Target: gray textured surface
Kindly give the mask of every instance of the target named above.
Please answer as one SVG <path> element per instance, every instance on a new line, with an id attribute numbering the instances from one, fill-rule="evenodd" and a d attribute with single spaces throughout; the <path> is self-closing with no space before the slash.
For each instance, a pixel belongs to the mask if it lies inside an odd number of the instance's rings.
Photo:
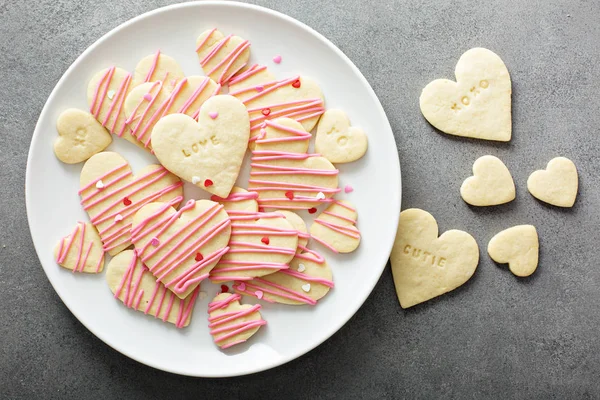
<path id="1" fill-rule="evenodd" d="M 0 0 L 0 174 L 1 178 L 0 205 L 0 398 L 166 398 L 170 395 L 199 398 L 476 398 L 600 398 L 600 310 L 599 228 L 600 112 L 600 3 L 594 0 L 508 1 L 439 0 L 422 2 L 379 0 L 373 5 L 357 0 L 346 0 L 339 4 L 320 1 L 265 0 L 258 3 L 289 14 L 324 34 L 349 56 L 372 84 L 386 110 L 396 136 L 404 180 L 403 208 L 421 207 L 435 214 L 442 230 L 457 228 L 472 232 L 482 249 L 480 267 L 471 282 L 453 293 L 405 312 L 397 304 L 389 267 L 361 311 L 337 334 L 309 354 L 282 367 L 256 375 L 233 379 L 213 380 L 184 378 L 145 367 L 115 352 L 92 335 L 70 314 L 47 281 L 33 248 L 27 226 L 23 188 L 28 143 L 45 100 L 64 71 L 86 47 L 115 26 L 143 12 L 165 5 L 166 1 L 127 1 L 121 6 L 105 0 L 12 2 Z M 454 66 L 462 52 L 474 46 L 485 46 L 499 53 L 513 75 L 514 139 L 506 145 L 448 137 L 429 127 L 418 110 L 418 96 L 423 86 L 436 77 L 452 77 Z M 518 191 L 516 200 L 508 205 L 484 210 L 467 207 L 457 194 L 476 157 L 489 153 L 501 157 L 511 169 Z M 485 252 L 488 240 L 501 229 L 520 223 L 536 224 L 542 245 L 539 269 L 532 278 L 520 280 L 489 260 Z M 573 210 L 560 210 L 538 202 L 526 192 L 526 177 L 556 155 L 568 156 L 579 166 L 581 193 Z"/>

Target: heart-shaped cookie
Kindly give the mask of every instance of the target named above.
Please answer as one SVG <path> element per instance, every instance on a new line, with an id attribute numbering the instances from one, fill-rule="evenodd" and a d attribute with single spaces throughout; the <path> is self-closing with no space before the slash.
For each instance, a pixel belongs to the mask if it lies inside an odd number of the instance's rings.
<path id="1" fill-rule="evenodd" d="M 83 166 L 80 177 L 80 189 L 79 193 L 82 198 L 81 204 L 88 214 L 92 223 L 98 230 L 103 243 L 103 249 L 112 256 L 131 245 L 131 224 L 135 213 L 144 205 L 156 201 L 169 202 L 176 207 L 182 200 L 182 182 L 160 165 L 150 165 L 142 169 L 135 177 L 128 163 L 122 156 L 113 152 L 101 152 L 91 157 Z"/>
<path id="2" fill-rule="evenodd" d="M 402 308 L 407 308 L 426 301 L 455 289 L 469 280 L 477 267 L 479 259 L 479 250 L 475 239 L 468 233 L 458 230 L 448 230 L 438 238 L 438 225 L 433 216 L 427 212 L 419 209 L 409 209 L 401 212 L 398 230 L 393 249 L 390 258 L 396 291 Z"/>
<path id="3" fill-rule="evenodd" d="M 240 294 L 258 297 L 266 301 L 294 305 L 316 305 L 318 300 L 325 296 L 334 285 L 332 279 L 332 273 L 324 258 L 317 253 L 309 250 L 296 256 L 290 263 L 290 268 L 259 278 L 255 278 L 246 282 L 235 282 L 233 289 Z"/>
<path id="4" fill-rule="evenodd" d="M 222 350 L 246 341 L 257 332 L 259 328 L 267 323 L 262 317 L 259 311 L 261 307 L 259 304 L 253 305 L 246 304 L 242 305 L 238 302 L 241 298 L 240 294 L 224 293 L 219 293 L 209 304 L 209 328 L 215 342 Z"/>
<path id="5" fill-rule="evenodd" d="M 134 251 L 126 250 L 113 257 L 107 267 L 106 278 L 110 289 L 116 297 L 128 307 L 151 315 L 165 322 L 173 323 L 178 329 L 188 326 L 190 322 L 194 305 L 199 293 L 199 287 L 184 299 L 178 298 L 153 276 L 143 264 Z"/>
<path id="6" fill-rule="evenodd" d="M 508 263 L 510 271 L 515 275 L 521 277 L 526 277 L 532 274 L 536 269 L 538 264 L 539 248 L 539 244 L 538 235 L 535 227 L 531 225 L 519 225 L 504 230 L 495 235 L 490 241 L 488 245 L 488 252 L 490 256 L 495 262 L 503 264 Z"/>
<path id="7" fill-rule="evenodd" d="M 156 53 L 146 56 L 139 61 L 135 68 L 132 81 L 132 86 L 135 87 L 143 83 L 161 81 L 163 82 L 165 90 L 170 93 L 176 86 L 179 81 L 185 77 L 183 71 L 177 61 L 171 57 L 162 53 L 158 50 Z"/>
<path id="8" fill-rule="evenodd" d="M 231 222 L 222 205 L 208 200 L 189 200 L 178 212 L 167 203 L 151 203 L 141 208 L 134 217 L 131 233 L 131 240 L 135 247 L 137 254 L 155 277 L 180 298 L 184 298 L 194 291 L 201 281 L 207 278 L 210 272 L 229 249 L 227 245 L 231 234 Z"/>
<path id="9" fill-rule="evenodd" d="M 572 161 L 564 157 L 558 157 L 551 160 L 547 165 L 546 169 L 533 172 L 528 179 L 527 184 L 528 189 L 531 194 L 538 199 L 547 203 L 560 207 L 572 207 L 576 199 L 578 188 L 578 175 L 576 166 Z"/>
<path id="10" fill-rule="evenodd" d="M 225 84 L 239 71 L 246 66 L 250 55 L 250 42 L 238 36 L 232 35 L 226 36 L 215 28 L 204 32 L 197 38 L 196 45 L 196 52 L 200 61 L 200 64 L 206 75 L 221 84 Z"/>
<path id="11" fill-rule="evenodd" d="M 59 117 L 57 121 L 57 128 L 58 136 L 54 142 L 54 152 L 58 159 L 64 163 L 73 164 L 87 160 L 93 155 L 103 150 L 110 144 L 112 140 L 111 136 L 101 124 L 90 113 L 76 109 L 66 109 Z"/>
<path id="12" fill-rule="evenodd" d="M 486 155 L 477 159 L 473 165 L 473 175 L 465 180 L 462 185 L 460 191 L 462 199 L 469 204 L 476 206 L 489 206 L 507 203 L 515 199 L 515 185 L 509 170 L 503 162 L 498 158 L 490 155 Z"/>
<path id="13" fill-rule="evenodd" d="M 300 123 L 288 118 L 282 118 L 272 121 L 265 121 L 264 126 L 261 130 L 260 137 L 256 142 L 256 147 L 253 151 L 249 183 L 249 190 L 259 193 L 258 201 L 260 206 L 272 208 L 291 209 L 310 209 L 319 204 L 332 202 L 331 197 L 340 191 L 338 187 L 338 170 L 325 158 L 317 154 L 307 154 L 308 145 L 311 135 L 303 129 Z"/>
<path id="14" fill-rule="evenodd" d="M 97 231 L 91 223 L 86 223 L 79 221 L 72 233 L 61 239 L 55 248 L 54 255 L 57 263 L 63 267 L 74 272 L 97 273 L 102 272 L 104 265 L 104 252 L 100 238 Z"/>
<path id="15" fill-rule="evenodd" d="M 509 141 L 511 137 L 512 126 L 511 117 L 511 81 L 509 73 L 505 65 L 498 55 L 489 50 L 482 48 L 475 48 L 469 50 L 462 55 L 455 68 L 456 82 L 445 79 L 439 79 L 431 82 L 424 88 L 420 97 L 420 107 L 423 114 L 430 124 L 443 132 L 453 135 L 497 141 Z"/>
<path id="16" fill-rule="evenodd" d="M 167 169 L 183 179 L 193 183 L 211 193 L 226 198 L 237 179 L 247 146 L 249 135 L 249 125 L 248 114 L 243 104 L 232 96 L 220 95 L 209 98 L 202 106 L 198 116 L 198 122 L 184 114 L 174 114 L 161 118 L 152 131 L 152 147 L 157 158 Z"/>
<path id="17" fill-rule="evenodd" d="M 326 111 L 321 117 L 318 125 L 315 142 L 315 150 L 333 163 L 346 163 L 355 161 L 361 158 L 366 152 L 368 145 L 367 137 L 365 133 L 362 129 L 350 126 L 350 122 L 345 112 L 335 109 L 331 109 Z"/>
<path id="18" fill-rule="evenodd" d="M 327 207 L 314 221 L 310 228 L 310 233 L 312 238 L 336 253 L 348 253 L 354 251 L 358 246 L 360 242 L 360 235 L 359 230 L 355 227 L 358 215 L 356 210 L 349 201 L 335 200 L 332 204 Z"/>

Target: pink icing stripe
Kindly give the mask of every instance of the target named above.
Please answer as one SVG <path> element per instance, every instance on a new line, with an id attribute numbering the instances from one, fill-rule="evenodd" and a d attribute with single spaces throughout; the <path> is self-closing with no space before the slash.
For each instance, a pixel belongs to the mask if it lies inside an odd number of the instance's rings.
<path id="1" fill-rule="evenodd" d="M 114 72 L 116 67 L 112 66 L 112 67 L 108 68 L 104 75 L 101 78 L 95 90 L 93 99 L 92 104 L 90 107 L 90 112 L 95 116 L 93 117 L 98 118 L 103 103 Z M 106 83 L 102 97 L 99 97 L 100 89 L 104 84 Z M 101 102 L 97 103 L 99 98 Z M 96 105 L 98 106 L 96 110 Z"/>
<path id="2" fill-rule="evenodd" d="M 352 238 L 359 239 L 360 237 L 356 228 L 353 228 L 346 226 L 325 221 L 319 219 L 315 219 L 314 222 L 324 226 L 334 231 L 344 235 Z"/>
<path id="3" fill-rule="evenodd" d="M 246 40 L 236 47 L 227 57 L 223 59 L 219 65 L 221 64 L 231 56 L 231 58 L 223 70 L 223 71 L 218 79 L 219 83 L 225 83 L 248 63 L 244 63 L 239 66 L 228 75 L 226 77 L 226 73 L 230 70 L 233 65 L 245 50 L 250 47 L 250 43 Z M 214 71 L 217 67 L 213 68 Z"/>
<path id="4" fill-rule="evenodd" d="M 304 274 L 292 269 L 287 269 L 280 272 L 285 274 L 304 281 L 317 283 L 326 286 L 330 288 L 334 288 L 334 283 L 331 281 L 323 278 L 310 276 L 306 274 Z"/>
<path id="5" fill-rule="evenodd" d="M 206 78 L 200 85 L 177 111 L 177 113 L 185 113 L 188 109 L 196 100 L 206 87 L 209 81 L 209 78 Z"/>
<path id="6" fill-rule="evenodd" d="M 80 226 L 79 222 L 76 226 L 75 230 L 71 233 L 68 244 L 65 248 L 63 245 L 65 238 L 63 238 L 61 242 L 61 246 L 58 259 L 57 262 L 60 264 L 64 262 L 66 257 L 69 252 L 75 237 L 79 231 Z M 61 251 L 64 250 L 64 252 Z"/>
<path id="7" fill-rule="evenodd" d="M 105 118 L 101 124 L 105 127 L 116 105 L 119 104 L 116 115 L 111 128 L 111 131 L 114 130 L 117 120 L 121 110 L 122 101 L 125 97 L 125 93 L 129 85 L 131 79 L 131 75 L 129 72 L 125 77 L 120 83 L 116 92 L 112 100 Z"/>
<path id="8" fill-rule="evenodd" d="M 203 67 L 216 55 L 223 46 L 225 46 L 230 39 L 233 35 L 230 34 L 219 41 L 209 53 L 200 61 L 200 65 Z"/>
<path id="9" fill-rule="evenodd" d="M 336 249 L 327 243 L 318 238 L 314 236 L 310 236 L 313 237 L 311 238 L 328 248 L 335 253 L 339 253 Z"/>
<path id="10" fill-rule="evenodd" d="M 98 273 L 100 272 L 100 268 L 104 259 L 104 257 L 105 255 L 103 250 L 100 258 L 96 266 L 96 268 L 95 272 Z"/>
<path id="11" fill-rule="evenodd" d="M 80 261 L 81 260 L 82 252 L 84 244 L 84 238 L 85 234 L 86 226 L 84 223 L 78 222 L 78 225 L 81 225 L 82 229 L 81 228 L 80 242 L 78 250 L 78 253 L 77 260 L 74 267 L 73 272 L 75 272 L 78 270 Z"/>
<path id="12" fill-rule="evenodd" d="M 224 198 L 214 195 L 210 196 L 212 201 L 223 202 L 231 202 L 248 200 L 257 199 L 258 197 L 258 193 L 252 192 L 238 192 L 236 193 L 231 193 L 227 196 L 229 197 Z"/>
<path id="13" fill-rule="evenodd" d="M 323 214 L 329 215 L 344 220 L 353 224 L 356 223 L 356 220 L 351 218 L 345 217 L 339 214 L 328 211 L 323 211 Z M 341 203 L 335 202 L 336 204 L 340 204 Z"/>
<path id="14" fill-rule="evenodd" d="M 261 184 L 277 184 L 277 190 L 273 187 L 261 188 L 263 187 L 255 188 L 251 188 L 250 190 L 258 192 L 262 190 L 276 190 L 285 191 L 290 190 L 297 191 L 295 190 L 301 191 L 301 189 L 311 189 L 306 191 L 311 191 L 316 192 L 320 191 L 324 193 L 337 193 L 342 190 L 338 188 L 331 188 L 315 186 L 295 183 L 272 181 L 254 180 L 250 179 L 248 183 Z"/>
<path id="15" fill-rule="evenodd" d="M 150 89 L 149 94 L 157 87 L 159 87 L 155 94 L 153 94 L 146 107 L 139 117 L 139 120 L 135 126 L 131 130 L 132 135 L 141 140 L 141 138 L 138 133 L 138 131 L 142 126 L 142 124 L 156 100 L 163 87 L 162 81 L 156 81 Z M 130 124 L 137 115 L 137 109 L 145 100 L 144 96 L 125 123 Z"/>
<path id="16" fill-rule="evenodd" d="M 144 82 L 150 82 L 158 63 L 160 55 L 160 51 L 159 49 L 156 53 L 150 68 L 145 78 Z"/>
<path id="17" fill-rule="evenodd" d="M 339 201 L 336 201 L 336 204 L 347 209 L 351 211 L 356 212 L 356 209 L 346 204 Z"/>
<path id="18" fill-rule="evenodd" d="M 93 186 L 100 180 L 104 179 L 113 173 L 123 168 L 128 166 L 128 163 L 126 163 L 116 167 L 104 174 L 97 178 L 93 180 L 89 183 L 79 190 L 78 194 L 80 194 L 81 195 L 84 191 Z M 88 200 L 85 197 L 83 201 L 84 201 Z M 97 191 L 99 192 L 102 190 L 100 189 Z M 92 197 L 94 196 L 90 196 L 90 198 Z"/>
<path id="19" fill-rule="evenodd" d="M 170 296 L 166 311 L 165 310 L 165 314 L 163 316 L 163 322 L 167 320 L 172 310 L 173 305 L 175 297 L 175 294 L 172 292 L 170 292 Z"/>
<path id="20" fill-rule="evenodd" d="M 197 274 L 208 265 L 217 261 L 229 250 L 228 246 L 224 248 L 212 253 L 199 263 L 194 264 L 191 268 L 167 283 L 167 286 L 173 286 L 172 290 L 177 293 L 183 293 L 192 285 L 200 283 L 203 280 L 209 277 L 209 272 L 196 277 L 192 277 Z"/>
<path id="21" fill-rule="evenodd" d="M 209 303 L 209 307 L 208 312 L 210 313 L 218 309 L 227 307 L 228 304 L 234 301 L 242 299 L 241 298 L 241 296 L 237 294 L 231 294 L 230 296 L 222 300 L 214 301 Z"/>
<path id="22" fill-rule="evenodd" d="M 254 64 L 248 69 L 239 75 L 233 78 L 229 81 L 230 88 L 237 83 L 244 80 L 249 78 L 254 75 L 260 72 L 265 70 L 267 67 L 263 65 L 264 66 L 259 66 L 258 64 Z M 233 92 L 229 94 L 236 93 L 240 93 L 238 92 Z M 255 88 L 250 88 L 253 89 Z"/>
<path id="23" fill-rule="evenodd" d="M 89 245 L 81 263 L 81 265 L 79 269 L 79 272 L 83 272 L 88 258 L 93 245 L 93 242 L 90 241 Z M 76 272 L 76 269 L 74 269 L 73 272 Z"/>
<path id="24" fill-rule="evenodd" d="M 323 175 L 328 176 L 337 175 L 340 171 L 336 169 L 332 170 L 324 170 L 305 168 L 286 167 L 274 165 L 251 163 L 251 167 L 271 170 L 278 170 L 276 171 L 255 171 L 251 172 L 251 175 L 285 175 L 294 174 Z"/>
<path id="25" fill-rule="evenodd" d="M 195 51 L 197 52 L 205 45 L 208 40 L 216 30 L 216 28 L 213 28 L 207 35 L 203 40 L 203 41 L 198 44 Z"/>
<path id="26" fill-rule="evenodd" d="M 301 76 L 297 76 L 295 77 L 294 77 L 282 80 L 268 88 L 265 88 L 263 91 L 251 96 L 243 101 L 244 104 L 247 104 L 252 101 L 276 90 L 279 88 L 292 83 L 299 79 L 300 77 Z"/>
<path id="27" fill-rule="evenodd" d="M 225 325 L 228 323 L 244 317 L 260 310 L 261 305 L 254 305 L 251 308 L 234 312 L 228 312 L 221 315 L 209 317 L 209 327 L 214 328 L 209 332 L 213 335 L 215 343 L 217 344 L 251 329 L 257 328 L 268 323 L 262 319 L 249 321 Z M 242 297 L 238 294 L 233 294 L 225 299 L 209 303 L 209 313 L 225 308 L 233 301 L 237 301 Z M 246 340 L 239 340 L 220 347 L 227 348 Z M 224 335 L 218 336 L 221 333 L 225 333 Z"/>
<path id="28" fill-rule="evenodd" d="M 256 290 L 260 290 L 265 293 L 295 301 L 302 302 L 311 305 L 315 305 L 318 303 L 310 297 L 304 294 L 275 283 L 259 278 L 255 278 L 255 282 L 260 283 L 260 286 L 245 281 L 246 289 L 243 293 L 245 294 L 256 297 Z M 274 301 L 263 296 L 263 300 L 273 303 Z M 238 283 L 237 288 L 234 283 L 234 289 L 240 292 Z M 249 291 L 250 287 L 255 290 Z"/>
<path id="29" fill-rule="evenodd" d="M 270 105 L 254 108 L 249 108 L 248 111 L 249 113 L 258 112 L 262 112 L 265 108 L 269 108 L 273 113 L 276 108 L 291 106 L 295 106 L 300 105 L 303 107 L 307 107 L 323 103 L 322 99 L 318 98 L 314 98 L 310 99 L 304 99 L 291 101 L 287 102 L 277 103 Z M 306 134 L 303 131 L 302 134 Z"/>
<path id="30" fill-rule="evenodd" d="M 321 264 L 325 262 L 325 258 L 319 254 L 319 253 L 304 246 L 300 245 L 297 247 L 303 252 L 295 255 L 296 258 L 298 258 L 306 260 L 315 262 L 319 264 Z M 305 253 L 311 254 L 311 256 L 307 256 Z M 305 236 L 310 237 L 309 233 Z"/>
<path id="31" fill-rule="evenodd" d="M 236 248 L 232 247 L 229 252 L 230 254 L 243 253 L 267 253 L 290 254 L 295 254 L 295 249 L 290 249 L 281 247 L 277 247 L 270 245 L 258 244 L 247 242 L 242 242 L 230 241 L 230 246 L 238 246 L 241 248 Z"/>
<path id="32" fill-rule="evenodd" d="M 215 328 L 222 325 L 253 313 L 259 310 L 261 306 L 257 304 L 250 308 L 242 311 L 237 311 L 225 313 L 214 317 L 209 317 L 209 328 Z M 216 334 L 224 332 L 229 330 L 233 328 L 233 326 L 226 326 L 224 327 L 218 328 L 211 331 L 211 334 Z"/>
<path id="33" fill-rule="evenodd" d="M 186 302 L 188 298 L 190 298 L 185 309 L 183 308 L 183 301 L 180 309 L 181 310 L 183 309 L 185 310 L 182 312 L 180 312 L 180 318 L 179 316 L 176 323 L 176 327 L 180 328 L 184 327 L 185 323 L 190 317 L 196 300 L 199 294 L 199 287 L 192 293 L 191 297 L 190 297 L 186 298 Z"/>
<path id="34" fill-rule="evenodd" d="M 144 310 L 144 314 L 147 314 L 151 308 L 151 307 L 153 304 L 156 296 L 161 286 L 162 285 L 158 282 L 156 282 L 155 287 L 151 296 L 145 309 Z M 159 315 L 159 310 L 161 309 L 158 309 L 156 314 Z"/>

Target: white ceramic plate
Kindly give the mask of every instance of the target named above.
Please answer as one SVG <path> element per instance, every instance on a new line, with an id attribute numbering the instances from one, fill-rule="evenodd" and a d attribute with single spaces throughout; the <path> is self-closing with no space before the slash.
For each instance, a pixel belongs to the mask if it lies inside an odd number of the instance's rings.
<path id="1" fill-rule="evenodd" d="M 87 49 L 69 68 L 53 90 L 41 114 L 32 139 L 26 172 L 26 202 L 31 235 L 42 265 L 55 290 L 72 313 L 94 334 L 116 350 L 147 365 L 170 372 L 192 376 L 219 377 L 248 374 L 277 366 L 301 356 L 330 337 L 354 315 L 377 283 L 390 254 L 399 215 L 401 192 L 399 161 L 391 127 L 375 94 L 364 77 L 346 56 L 323 36 L 292 18 L 264 8 L 239 3 L 203 2 L 177 5 L 156 10 L 138 17 L 116 28 Z M 78 189 L 79 175 L 82 165 L 65 165 L 56 159 L 52 151 L 57 116 L 68 107 L 87 109 L 86 90 L 88 81 L 95 72 L 113 64 L 132 71 L 139 59 L 158 50 L 177 59 L 187 75 L 202 74 L 194 49 L 196 37 L 203 31 L 212 27 L 250 39 L 252 46 L 251 62 L 266 63 L 279 79 L 300 73 L 311 77 L 321 84 L 328 108 L 342 108 L 348 113 L 354 125 L 363 127 L 369 136 L 369 151 L 359 162 L 340 166 L 340 188 L 350 183 L 356 191 L 338 197 L 350 200 L 357 206 L 362 240 L 358 251 L 347 255 L 335 255 L 318 245 L 312 245 L 325 255 L 333 270 L 335 287 L 316 307 L 296 307 L 263 303 L 262 315 L 269 323 L 246 343 L 222 352 L 213 344 L 207 328 L 207 305 L 218 286 L 202 283 L 209 296 L 196 304 L 191 325 L 181 330 L 125 307 L 113 297 L 102 275 L 74 274 L 58 266 L 53 259 L 53 248 L 60 238 L 71 232 L 77 220 L 88 220 L 79 203 Z M 116 138 L 108 149 L 119 152 L 131 162 L 134 172 L 155 159 L 124 140 Z M 186 187 L 186 197 L 198 197 L 200 189 Z M 283 60 L 278 66 L 271 61 L 274 55 L 281 55 Z"/>

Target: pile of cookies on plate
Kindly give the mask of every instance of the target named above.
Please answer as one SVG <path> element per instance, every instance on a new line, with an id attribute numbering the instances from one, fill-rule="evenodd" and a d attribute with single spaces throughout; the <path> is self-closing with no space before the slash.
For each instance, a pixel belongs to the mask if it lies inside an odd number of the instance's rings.
<path id="1" fill-rule="evenodd" d="M 510 140 L 512 131 L 511 108 L 511 81 L 509 73 L 501 58 L 491 51 L 483 48 L 475 48 L 463 53 L 455 68 L 456 81 L 441 79 L 431 82 L 423 89 L 420 99 L 420 108 L 427 121 L 438 129 L 448 134 L 472 138 L 505 142 Z M 466 232 L 458 230 L 450 230 L 438 237 L 438 227 L 435 218 L 428 212 L 418 209 L 408 209 L 401 213 L 399 227 L 391 258 L 392 270 L 400 305 L 405 309 L 453 290 L 468 281 L 475 271 L 479 262 L 479 250 L 476 240 Z M 473 174 L 464 181 L 460 189 L 460 195 L 466 203 L 476 207 L 493 206 L 507 203 L 515 199 L 515 185 L 507 166 L 497 157 L 486 155 L 474 161 Z M 511 272 L 518 277 L 530 276 L 538 267 L 539 242 L 536 228 L 532 225 L 517 225 L 500 232 L 491 239 L 488 245 L 488 254 L 497 263 L 508 264 Z M 557 207 L 572 207 L 576 199 L 578 188 L 578 175 L 574 162 L 564 157 L 557 157 L 549 161 L 546 169 L 533 172 L 527 182 L 528 191 L 539 200 Z"/>
<path id="2" fill-rule="evenodd" d="M 189 325 L 193 308 L 203 293 L 199 287 L 209 282 L 219 285 L 221 290 L 208 305 L 210 331 L 220 349 L 244 342 L 266 323 L 259 304 L 241 304 L 242 296 L 291 305 L 315 305 L 334 286 L 331 268 L 315 246 L 331 252 L 350 253 L 358 247 L 361 237 L 356 225 L 358 213 L 350 201 L 339 199 L 354 190 L 349 186 L 339 188 L 337 163 L 352 162 L 362 157 L 367 149 L 367 137 L 361 129 L 352 126 L 343 110 L 327 110 L 319 84 L 302 75 L 279 79 L 264 65 L 250 64 L 250 41 L 212 29 L 199 35 L 195 49 L 203 75 L 186 76 L 176 60 L 159 51 L 142 59 L 132 73 L 116 66 L 107 67 L 91 77 L 87 90 L 89 110 L 68 109 L 59 116 L 54 150 L 58 159 L 69 164 L 85 162 L 80 173 L 80 202 L 90 221 L 76 223 L 73 231 L 58 242 L 54 253 L 58 264 L 74 272 L 97 274 L 103 272 L 106 254 L 111 258 L 106 267 L 106 279 L 112 294 L 126 306 L 182 328 Z M 134 172 L 125 158 L 116 152 L 104 151 L 112 141 L 111 134 L 129 141 L 156 156 L 158 162 Z M 211 194 L 210 199 L 194 199 L 184 202 L 184 181 Z M 247 182 L 234 186 L 249 150 L 250 176 Z M 309 229 L 301 215 L 316 216 Z M 315 153 L 308 149 L 315 128 Z M 274 56 L 273 63 L 283 62 L 280 56 Z"/>

